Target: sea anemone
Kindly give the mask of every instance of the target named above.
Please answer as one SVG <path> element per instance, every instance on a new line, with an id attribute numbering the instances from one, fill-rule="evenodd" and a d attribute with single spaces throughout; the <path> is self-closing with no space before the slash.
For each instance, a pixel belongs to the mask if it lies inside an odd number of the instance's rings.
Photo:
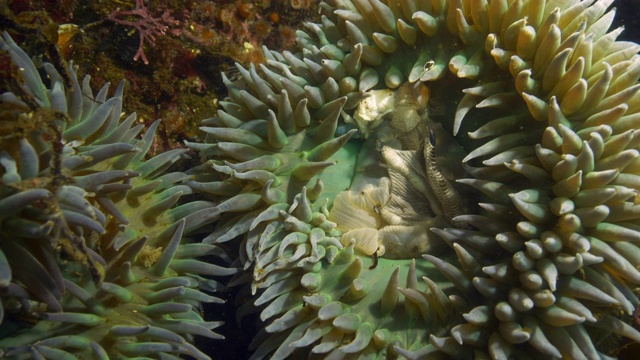
<path id="1" fill-rule="evenodd" d="M 623 29 L 609 30 L 615 11 L 607 11 L 613 0 L 578 1 L 476 0 L 428 1 L 334 0 L 321 3 L 322 20 L 297 33 L 298 53 L 265 51 L 266 65 L 237 67 L 241 78 L 233 82 L 223 76 L 229 95 L 216 116 L 203 122 L 208 143 L 191 143 L 208 161 L 192 171 L 194 180 L 186 184 L 218 203 L 213 213 L 221 219 L 204 243 L 219 244 L 239 238 L 237 264 L 246 271 L 234 278 L 233 284 L 249 283 L 252 296 L 240 309 L 240 315 L 259 311 L 266 324 L 254 341 L 254 358 L 300 356 L 338 358 L 514 357 L 605 358 L 615 355 L 625 341 L 640 342 L 640 334 L 629 322 L 639 302 L 635 288 L 640 282 L 640 237 L 638 195 L 640 172 L 638 153 L 640 114 L 638 44 L 615 40 Z"/>
<path id="2" fill-rule="evenodd" d="M 51 84 L 47 87 L 29 56 L 5 32 L 0 48 L 8 52 L 24 78 L 23 94 L 5 93 L 1 95 L 3 136 L 2 141 L 0 192 L 0 298 L 2 302 L 0 352 L 6 357 L 43 359 L 78 358 L 102 359 L 147 356 L 173 358 L 183 353 L 199 359 L 210 358 L 191 344 L 195 335 L 221 339 L 213 330 L 221 323 L 204 321 L 200 314 L 201 304 L 222 301 L 208 293 L 221 288 L 220 284 L 204 276 L 224 276 L 236 271 L 200 261 L 198 257 L 212 254 L 225 257 L 216 246 L 190 242 L 185 236 L 216 219 L 207 212 L 214 205 L 205 201 L 192 201 L 176 206 L 181 197 L 193 191 L 180 183 L 188 177 L 184 173 L 166 171 L 186 153 L 185 149 L 172 150 L 149 159 L 144 159 L 152 143 L 158 122 L 154 123 L 142 138 L 136 139 L 145 126 L 137 123 L 135 112 L 121 121 L 123 81 L 108 98 L 109 83 L 95 95 L 86 76 L 81 86 L 76 75 L 77 68 L 70 62 L 67 69 L 68 83 L 52 64 L 43 65 Z"/>

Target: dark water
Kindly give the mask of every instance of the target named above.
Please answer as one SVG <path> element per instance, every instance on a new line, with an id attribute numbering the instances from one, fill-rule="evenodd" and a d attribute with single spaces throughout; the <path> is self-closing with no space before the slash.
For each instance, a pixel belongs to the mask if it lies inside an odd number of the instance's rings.
<path id="1" fill-rule="evenodd" d="M 636 0 L 620 0 L 614 2 L 613 7 L 617 8 L 616 15 L 616 19 L 612 27 L 614 29 L 619 26 L 624 26 L 625 30 L 621 36 L 621 40 L 640 42 L 640 1 Z"/>

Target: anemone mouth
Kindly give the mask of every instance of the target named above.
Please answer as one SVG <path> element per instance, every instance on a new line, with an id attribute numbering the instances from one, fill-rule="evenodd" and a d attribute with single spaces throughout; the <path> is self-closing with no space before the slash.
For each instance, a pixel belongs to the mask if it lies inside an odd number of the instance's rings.
<path id="1" fill-rule="evenodd" d="M 359 129 L 359 149 L 356 161 L 356 167 L 349 189 L 337 195 L 328 217 L 337 224 L 337 229 L 344 232 L 340 240 L 345 246 L 353 239 L 357 248 L 368 255 L 376 254 L 387 258 L 415 258 L 426 252 L 433 252 L 443 244 L 431 233 L 430 228 L 452 226 L 454 218 L 471 208 L 473 203 L 461 197 L 455 180 L 464 176 L 465 172 L 461 161 L 467 155 L 456 140 L 437 122 L 430 117 L 428 112 L 429 88 L 421 82 L 411 83 L 407 82 L 396 89 L 369 90 L 366 97 L 345 121 Z"/>
<path id="2" fill-rule="evenodd" d="M 494 358 L 535 354 L 556 357 L 597 357 L 608 351 L 588 336 L 603 328 L 638 342 L 640 334 L 624 322 L 639 301 L 633 290 L 638 282 L 637 218 L 638 100 L 638 44 L 615 41 L 621 30 L 608 31 L 615 12 L 607 10 L 612 1 L 434 1 L 430 2 L 357 0 L 321 3 L 322 21 L 297 34 L 300 54 L 265 52 L 268 61 L 258 69 L 238 67 L 242 79 L 237 83 L 227 82 L 230 97 L 216 117 L 206 122 L 218 130 L 211 132 L 206 147 L 214 167 L 228 161 L 243 169 L 221 179 L 215 172 L 198 174 L 192 185 L 220 198 L 219 210 L 227 216 L 206 241 L 217 243 L 242 235 L 239 262 L 251 275 L 237 280 L 249 282 L 257 299 L 243 310 L 261 312 L 261 319 L 270 322 L 253 358 L 284 358 L 297 352 L 341 358 L 369 356 L 420 358 L 438 354 L 459 358 L 483 355 Z M 269 155 L 278 160 L 272 170 L 248 162 L 251 157 Z M 429 114 L 427 93 L 442 104 L 443 114 Z M 389 313 L 412 324 L 400 330 L 387 323 Z M 239 135 L 248 130 L 258 137 L 250 142 Z M 435 256 L 436 240 L 445 246 L 443 255 Z M 406 272 L 406 282 L 399 281 L 396 268 Z M 234 132 L 235 148 L 227 144 Z"/>

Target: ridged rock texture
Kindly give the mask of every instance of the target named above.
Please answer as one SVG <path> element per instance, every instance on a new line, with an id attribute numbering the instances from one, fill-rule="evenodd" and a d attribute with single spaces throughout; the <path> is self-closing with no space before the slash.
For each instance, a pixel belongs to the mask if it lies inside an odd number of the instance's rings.
<path id="1" fill-rule="evenodd" d="M 636 288 L 640 283 L 640 208 L 637 204 L 640 185 L 640 109 L 638 44 L 616 40 L 622 29 L 609 30 L 613 19 L 612 0 L 450 0 L 333 0 L 321 3 L 322 20 L 297 33 L 298 53 L 266 51 L 267 63 L 246 68 L 238 65 L 238 79 L 224 78 L 229 94 L 216 116 L 203 122 L 207 142 L 187 144 L 201 153 L 204 163 L 191 171 L 187 185 L 217 204 L 212 215 L 220 217 L 216 228 L 203 242 L 238 248 L 234 265 L 244 269 L 231 283 L 246 286 L 239 315 L 257 312 L 265 325 L 252 344 L 255 359 L 297 357 L 340 359 L 395 358 L 545 358 L 598 359 L 614 357 L 624 342 L 640 342 L 632 317 L 639 304 Z"/>
<path id="2" fill-rule="evenodd" d="M 136 138 L 145 125 L 137 123 L 135 112 L 121 120 L 123 81 L 112 96 L 108 97 L 109 83 L 94 94 L 86 76 L 81 85 L 76 76 L 77 69 L 70 63 L 64 77 L 50 64 L 43 65 L 48 76 L 47 87 L 28 55 L 5 32 L 0 47 L 9 53 L 23 76 L 22 94 L 5 93 L 0 96 L 3 125 L 0 190 L 0 330 L 0 357 L 20 359 L 117 359 L 147 357 L 177 359 L 183 353 L 197 359 L 210 359 L 192 344 L 195 336 L 223 338 L 213 331 L 221 322 L 202 320 L 201 303 L 221 302 L 210 294 L 222 287 L 219 283 L 206 277 L 228 275 L 236 271 L 196 259 L 206 255 L 226 256 L 216 246 L 190 242 L 185 236 L 215 220 L 210 202 L 194 201 L 178 204 L 181 197 L 192 193 L 192 189 L 182 183 L 188 175 L 166 171 L 185 154 L 186 149 L 174 150 L 143 160 L 152 145 L 157 122 L 140 138 Z"/>

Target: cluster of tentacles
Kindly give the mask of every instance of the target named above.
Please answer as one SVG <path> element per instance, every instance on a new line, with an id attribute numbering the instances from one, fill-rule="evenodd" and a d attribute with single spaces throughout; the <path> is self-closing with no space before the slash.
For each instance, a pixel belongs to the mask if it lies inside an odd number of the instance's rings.
<path id="1" fill-rule="evenodd" d="M 216 246 L 190 242 L 185 236 L 216 219 L 209 210 L 214 205 L 205 201 L 191 201 L 177 206 L 181 197 L 192 193 L 192 189 L 182 183 L 187 177 L 184 173 L 167 171 L 187 150 L 173 150 L 145 160 L 145 156 L 152 145 L 157 122 L 141 138 L 137 137 L 145 125 L 136 123 L 135 112 L 121 121 L 123 81 L 112 96 L 108 97 L 109 83 L 94 95 L 87 77 L 79 84 L 74 66 L 70 63 L 64 78 L 50 63 L 45 65 L 49 86 L 45 86 L 38 71 L 27 54 L 5 33 L 0 48 L 8 52 L 24 78 L 23 94 L 5 93 L 1 95 L 2 117 L 0 200 L 0 327 L 0 356 L 19 359 L 132 358 L 143 356 L 174 358 L 186 354 L 198 359 L 209 359 L 207 355 L 191 344 L 195 335 L 216 339 L 223 336 L 212 332 L 221 322 L 204 321 L 200 313 L 202 304 L 220 302 L 211 293 L 222 287 L 208 276 L 232 274 L 236 271 L 203 262 L 198 257 L 212 254 L 225 257 Z"/>
<path id="2" fill-rule="evenodd" d="M 608 9 L 614 0 L 328 0 L 320 4 L 322 20 L 297 33 L 298 53 L 265 50 L 265 64 L 238 67 L 238 79 L 223 78 L 229 94 L 215 117 L 203 121 L 204 143 L 186 143 L 202 157 L 202 164 L 183 172 L 169 172 L 187 150 L 174 150 L 145 160 L 157 123 L 140 138 L 135 113 L 121 120 L 123 85 L 109 98 L 107 85 L 94 95 L 87 77 L 81 85 L 71 63 L 64 77 L 47 64 L 48 87 L 31 61 L 6 34 L 0 44 L 24 74 L 24 95 L 1 94 L 3 127 L 0 190 L 0 292 L 4 355 L 20 358 L 119 358 L 147 356 L 208 358 L 191 344 L 194 336 L 220 337 L 211 330 L 220 324 L 201 319 L 200 304 L 219 301 L 208 293 L 221 288 L 210 276 L 234 275 L 230 285 L 241 286 L 238 317 L 257 312 L 264 326 L 251 345 L 254 359 L 298 357 L 338 359 L 389 358 L 613 358 L 627 342 L 640 342 L 633 316 L 640 303 L 637 289 L 640 284 L 640 197 L 640 84 L 640 45 L 616 40 L 622 29 L 609 30 L 616 11 Z M 196 258 L 209 254 L 226 259 L 218 245 L 234 253 L 231 265 L 226 269 Z M 186 236 L 204 237 L 194 244 Z"/>
<path id="3" fill-rule="evenodd" d="M 640 161 L 638 157 L 640 113 L 638 44 L 616 41 L 621 29 L 608 32 L 614 16 L 610 0 L 494 1 L 335 0 L 321 3 L 322 23 L 306 25 L 308 32 L 298 32 L 299 53 L 265 51 L 267 63 L 246 68 L 238 64 L 239 80 L 225 80 L 229 95 L 216 117 L 203 121 L 208 142 L 187 144 L 208 160 L 193 171 L 189 186 L 217 202 L 218 227 L 204 242 L 212 245 L 237 240 L 237 265 L 245 270 L 232 283 L 248 285 L 254 296 L 240 308 L 241 315 L 258 311 L 266 325 L 254 342 L 254 357 L 281 359 L 293 354 L 336 359 L 389 357 L 426 358 L 440 354 L 457 358 L 494 357 L 608 358 L 626 341 L 640 342 L 640 334 L 629 322 L 639 302 L 636 287 L 640 284 L 639 215 Z M 441 114 L 428 114 L 438 104 Z M 433 107 L 424 99 L 431 94 Z"/>

